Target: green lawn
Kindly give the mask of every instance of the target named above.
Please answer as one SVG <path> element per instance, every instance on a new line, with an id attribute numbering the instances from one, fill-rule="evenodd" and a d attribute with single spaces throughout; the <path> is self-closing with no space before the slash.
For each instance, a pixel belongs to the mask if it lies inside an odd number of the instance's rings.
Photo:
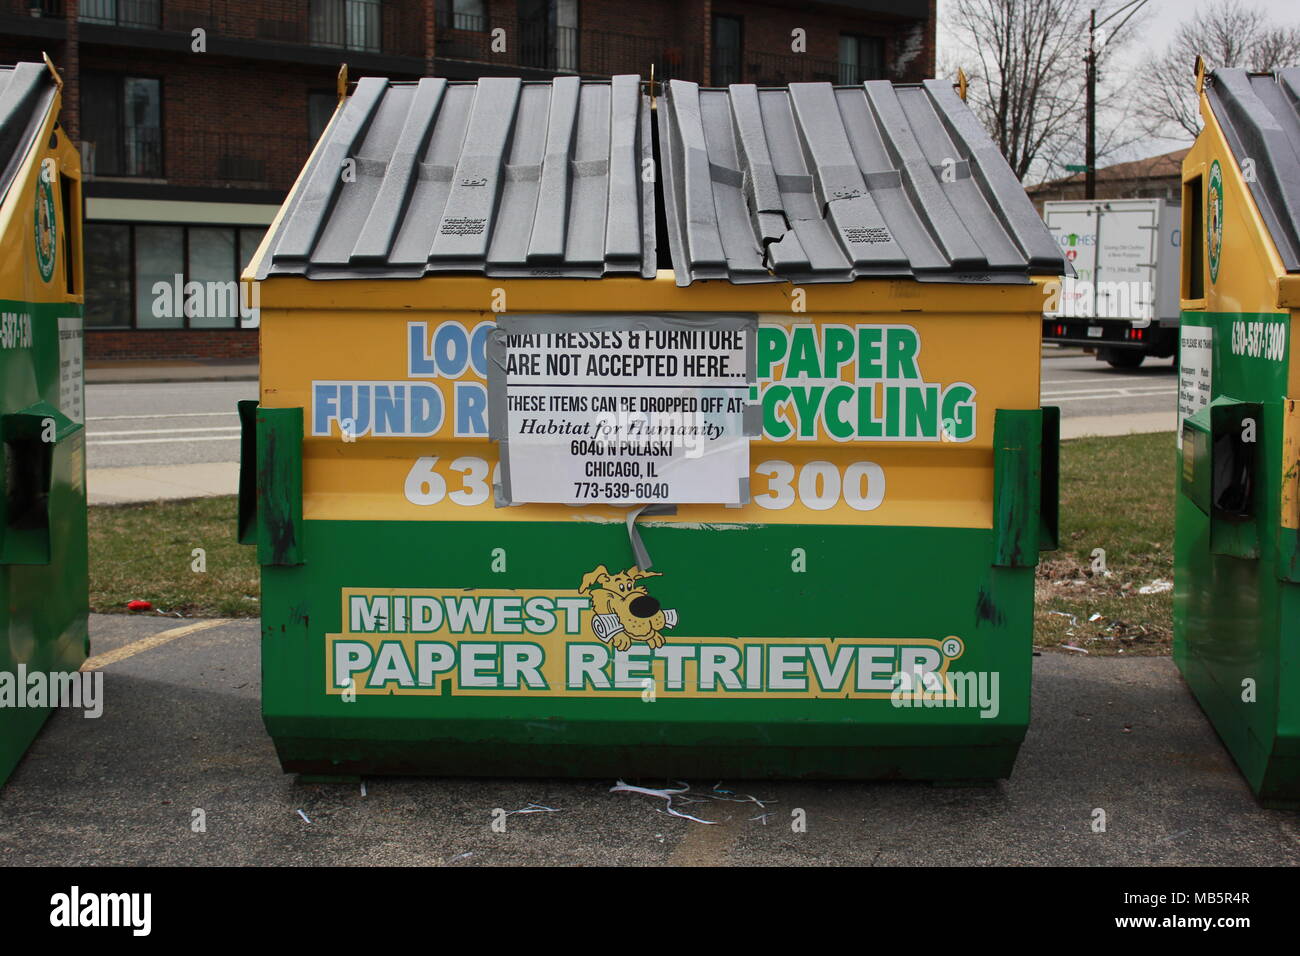
<path id="1" fill-rule="evenodd" d="M 1157 580 L 1172 581 L 1174 438 L 1173 433 L 1068 441 L 1061 448 L 1061 550 L 1044 555 L 1038 571 L 1035 644 L 1044 648 L 1069 644 L 1096 653 L 1168 654 L 1171 640 L 1172 592 L 1144 595 L 1137 590 Z M 91 609 L 98 612 L 123 613 L 131 599 L 147 599 L 159 610 L 191 616 L 255 616 L 260 612 L 256 549 L 235 543 L 236 498 L 222 497 L 124 506 L 98 506 L 90 508 Z M 1093 573 L 1091 553 L 1104 548 L 1108 574 Z M 192 571 L 194 548 L 205 549 L 206 572 Z"/>
<path id="2" fill-rule="evenodd" d="M 1035 644 L 1044 647 L 1070 645 L 1095 653 L 1168 654 L 1172 639 L 1172 591 L 1142 595 L 1138 589 L 1157 581 L 1172 582 L 1173 566 L 1172 542 L 1175 465 L 1175 435 L 1163 434 L 1070 440 L 1061 445 L 1061 539 L 1059 551 L 1044 554 L 1038 571 Z M 1107 574 L 1093 572 L 1093 549 L 1104 549 Z"/>
<path id="3" fill-rule="evenodd" d="M 177 612 L 186 617 L 217 616 L 256 616 L 260 613 L 258 568 L 255 547 L 238 545 L 235 536 L 237 498 L 231 496 L 145 504 L 90 507 L 90 607 L 95 612 L 126 613 L 126 602 L 135 599 L 147 600 L 164 613 Z M 196 547 L 203 549 L 206 571 L 194 571 Z"/>

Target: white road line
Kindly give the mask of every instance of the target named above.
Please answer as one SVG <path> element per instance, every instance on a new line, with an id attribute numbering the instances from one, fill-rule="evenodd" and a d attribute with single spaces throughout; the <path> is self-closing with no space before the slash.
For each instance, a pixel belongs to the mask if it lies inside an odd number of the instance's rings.
<path id="1" fill-rule="evenodd" d="M 1151 376 L 1107 376 L 1085 379 L 1066 380 L 1052 379 L 1042 379 L 1042 386 L 1052 386 L 1078 384 L 1094 384 L 1100 386 L 1104 386 L 1109 383 L 1140 382 L 1155 384 Z"/>
<path id="2" fill-rule="evenodd" d="M 215 426 L 208 427 L 170 428 L 115 431 L 95 431 L 89 433 L 91 438 L 162 434 L 174 434 L 178 435 L 208 432 L 240 432 L 240 426 Z"/>
<path id="3" fill-rule="evenodd" d="M 1113 394 L 1133 396 L 1169 394 L 1174 394 L 1178 391 L 1176 387 L 1162 387 L 1156 388 L 1121 388 L 1072 389 L 1057 391 L 1043 391 L 1039 393 L 1044 396 L 1069 395 L 1092 395 Z"/>
<path id="4" fill-rule="evenodd" d="M 1054 398 L 1055 397 L 1044 396 L 1044 400 L 1054 404 L 1059 403 L 1079 401 L 1096 401 L 1121 398 L 1126 396 L 1074 396 Z M 1122 417 L 1122 414 L 1117 413 L 1117 417 Z M 1159 411 L 1162 409 L 1153 409 Z M 1170 393 L 1172 395 L 1177 393 Z"/>
<path id="5" fill-rule="evenodd" d="M 212 412 L 202 412 L 159 414 L 125 415 L 101 416 L 89 416 L 86 421 L 101 421 L 147 419 L 162 419 L 196 417 L 237 417 L 237 412 L 219 411 Z"/>
<path id="6" fill-rule="evenodd" d="M 87 444 L 94 447 L 118 445 L 125 445 L 159 443 L 174 443 L 178 444 L 205 441 L 239 441 L 242 436 L 236 435 L 229 436 L 206 436 L 175 438 L 133 439 L 116 439 L 105 441 L 97 441 L 92 438 L 88 440 Z"/>

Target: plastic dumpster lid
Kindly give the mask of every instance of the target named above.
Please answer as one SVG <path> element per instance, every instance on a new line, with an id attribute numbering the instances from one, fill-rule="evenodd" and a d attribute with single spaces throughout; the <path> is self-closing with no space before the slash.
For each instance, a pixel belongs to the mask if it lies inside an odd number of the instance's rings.
<path id="1" fill-rule="evenodd" d="M 539 276 L 593 278 L 611 274 L 655 275 L 653 183 L 641 174 L 651 156 L 649 109 L 636 75 L 597 81 L 568 77 L 534 83 L 506 76 L 459 82 L 436 77 L 408 83 L 364 77 L 331 122 L 293 195 L 257 277 L 295 275 L 317 278 L 413 278 L 440 272 L 476 273 L 494 277 Z"/>
<path id="2" fill-rule="evenodd" d="M 1249 158 L 1254 161 L 1255 177 L 1247 184 L 1288 274 L 1300 272 L 1300 104 L 1300 68 L 1293 67 L 1270 73 L 1251 73 L 1243 69 L 1220 68 L 1212 72 L 1204 85 L 1208 102 L 1234 156 L 1239 162 Z"/>
<path id="3" fill-rule="evenodd" d="M 862 277 L 903 277 L 942 282 L 1028 282 L 1030 275 L 1064 275 L 1072 273 L 1024 190 L 985 131 L 947 81 L 930 80 L 916 86 L 874 80 L 852 88 L 806 82 L 770 89 L 744 84 L 706 90 L 691 82 L 671 81 L 658 116 L 670 244 L 679 286 L 700 279 L 725 278 L 735 282 L 843 282 Z"/>
<path id="4" fill-rule="evenodd" d="M 55 81 L 44 63 L 23 62 L 10 67 L 0 66 L 0 202 L 5 197 L 27 153 L 27 148 L 43 125 L 56 90 Z"/>

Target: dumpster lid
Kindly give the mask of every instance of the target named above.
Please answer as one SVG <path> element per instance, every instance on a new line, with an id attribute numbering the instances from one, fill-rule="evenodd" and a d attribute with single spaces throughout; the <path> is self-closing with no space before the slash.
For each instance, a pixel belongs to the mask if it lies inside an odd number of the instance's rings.
<path id="1" fill-rule="evenodd" d="M 1270 73 L 1253 73 L 1237 68 L 1217 68 L 1206 80 L 1205 91 L 1209 104 L 1236 160 L 1254 159 L 1255 177 L 1247 184 L 1288 274 L 1300 272 L 1300 68 L 1293 67 Z"/>
<path id="2" fill-rule="evenodd" d="M 415 278 L 434 273 L 460 272 L 498 277 L 531 276 L 594 278 L 612 274 L 655 275 L 653 183 L 641 174 L 651 156 L 649 108 L 636 75 L 596 81 L 567 76 L 537 83 L 506 76 L 459 82 L 435 77 L 407 83 L 364 77 L 334 116 L 292 196 L 258 274 L 337 278 Z"/>
<path id="3" fill-rule="evenodd" d="M 796 83 L 768 90 L 742 83 L 725 89 L 702 89 L 695 83 L 671 80 L 658 115 L 670 247 L 679 286 L 700 279 L 724 278 L 734 282 L 844 282 L 863 277 L 902 277 L 945 282 L 1028 282 L 1030 275 L 1064 275 L 1072 273 L 1019 182 L 975 116 L 946 81 L 930 80 L 918 85 L 873 81 L 847 88 L 825 83 Z"/>
<path id="4" fill-rule="evenodd" d="M 55 94 L 56 86 L 53 77 L 44 63 L 23 62 L 10 67 L 0 66 L 0 201 L 2 201 L 22 165 L 27 149 L 44 123 Z"/>

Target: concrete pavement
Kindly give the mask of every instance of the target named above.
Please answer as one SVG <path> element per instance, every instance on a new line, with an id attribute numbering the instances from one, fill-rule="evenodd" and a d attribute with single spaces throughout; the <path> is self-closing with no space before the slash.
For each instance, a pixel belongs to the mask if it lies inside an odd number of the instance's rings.
<path id="1" fill-rule="evenodd" d="M 98 614 L 91 619 L 92 653 L 107 657 L 104 716 L 91 720 L 69 711 L 56 713 L 0 795 L 0 865 L 299 864 L 495 865 L 512 864 L 864 865 L 1132 864 L 1300 865 L 1300 813 L 1260 809 L 1168 658 L 1090 658 L 1047 653 L 1036 659 L 1032 725 L 1012 777 L 992 789 L 949 789 L 914 783 L 724 781 L 724 787 L 759 798 L 767 805 L 712 802 L 687 809 L 719 825 L 707 826 L 663 814 L 659 799 L 608 792 L 613 780 L 368 778 L 364 785 L 305 785 L 282 773 L 259 716 L 260 675 L 257 621 L 218 624 L 168 640 L 168 632 L 195 622 Z M 506 833 L 491 830 L 493 809 L 521 809 L 534 802 L 560 811 L 508 816 Z M 806 811 L 807 832 L 792 832 L 791 811 Z M 194 810 L 203 810 L 207 832 L 193 832 Z M 1092 829 L 1097 809 L 1105 811 L 1105 832 Z M 717 780 L 687 781 L 707 791 Z"/>
<path id="2" fill-rule="evenodd" d="M 85 380 L 87 384 L 160 383 L 206 381 L 256 381 L 258 377 L 258 359 L 177 360 L 90 361 L 86 363 Z"/>

